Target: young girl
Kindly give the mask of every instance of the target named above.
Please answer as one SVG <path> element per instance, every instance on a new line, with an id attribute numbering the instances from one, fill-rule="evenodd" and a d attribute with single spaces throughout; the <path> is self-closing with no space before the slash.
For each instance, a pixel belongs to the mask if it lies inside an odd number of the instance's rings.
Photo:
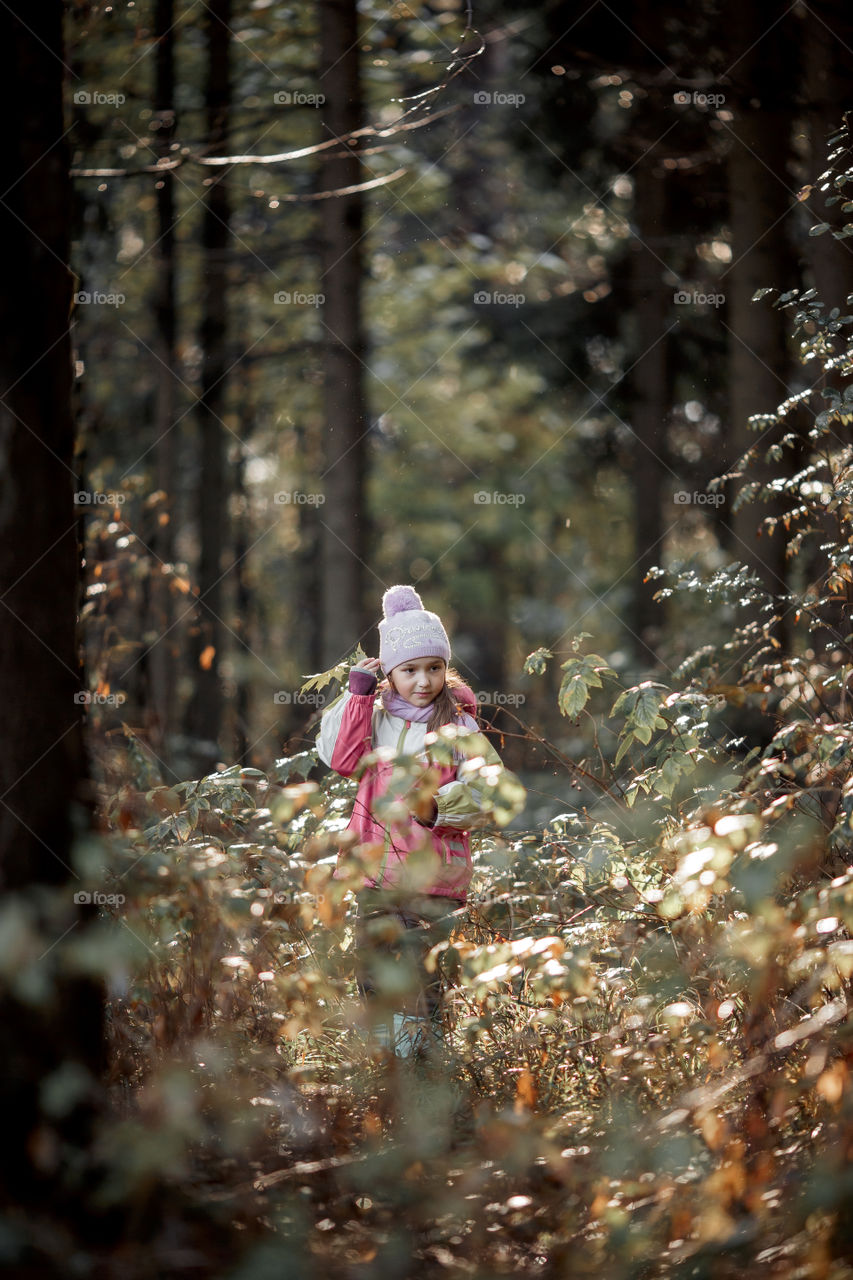
<path id="1" fill-rule="evenodd" d="M 426 973 L 423 962 L 428 950 L 451 933 L 454 911 L 464 906 L 472 873 L 468 830 L 494 821 L 476 783 L 481 762 L 468 764 L 460 754 L 457 764 L 437 765 L 438 785 L 431 802 L 409 800 L 407 816 L 384 821 L 376 811 L 377 801 L 386 795 L 395 765 L 393 757 L 370 765 L 362 772 L 350 826 L 363 846 L 372 846 L 380 860 L 375 874 L 367 875 L 357 896 L 356 951 L 361 994 L 376 994 L 381 964 L 409 965 L 413 989 L 403 998 L 381 1038 L 402 1056 L 429 1050 L 440 1006 L 440 977 Z M 387 754 L 414 756 L 430 764 L 424 736 L 448 723 L 477 731 L 475 695 L 448 664 L 451 644 L 438 616 L 424 609 L 421 599 L 412 586 L 393 586 L 383 596 L 379 659 L 365 658 L 350 670 L 348 690 L 323 713 L 318 741 L 319 758 L 344 777 L 356 773 L 364 756 L 380 747 L 393 749 Z M 500 758 L 485 738 L 479 739 L 478 751 L 488 764 L 500 766 Z M 377 673 L 380 668 L 387 678 L 377 691 Z"/>

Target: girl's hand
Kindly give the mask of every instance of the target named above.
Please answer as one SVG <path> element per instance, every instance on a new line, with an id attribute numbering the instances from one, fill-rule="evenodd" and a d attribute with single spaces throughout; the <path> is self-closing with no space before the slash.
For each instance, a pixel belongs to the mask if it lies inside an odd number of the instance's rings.
<path id="1" fill-rule="evenodd" d="M 376 691 L 380 667 L 379 660 L 375 658 L 365 657 L 350 668 L 348 679 L 348 688 L 351 693 L 370 698 Z"/>
<path id="2" fill-rule="evenodd" d="M 380 666 L 379 658 L 365 657 L 353 666 L 350 670 L 365 670 L 375 674 L 379 672 Z"/>

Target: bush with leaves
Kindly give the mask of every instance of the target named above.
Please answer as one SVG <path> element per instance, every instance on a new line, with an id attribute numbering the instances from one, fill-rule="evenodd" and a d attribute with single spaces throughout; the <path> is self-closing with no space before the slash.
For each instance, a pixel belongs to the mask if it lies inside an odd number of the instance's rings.
<path id="1" fill-rule="evenodd" d="M 753 421 L 786 429 L 769 450 L 776 477 L 743 485 L 740 502 L 784 497 L 789 510 L 769 518 L 768 535 L 787 538 L 794 587 L 774 599 L 741 564 L 702 577 L 690 563 L 656 571 L 662 593 L 691 592 L 698 602 L 747 601 L 746 620 L 721 642 L 686 657 L 674 675 L 624 688 L 611 665 L 577 639 L 562 663 L 559 710 L 586 729 L 587 757 L 565 762 L 565 810 L 542 830 L 486 829 L 472 837 L 476 873 L 468 909 L 428 960 L 446 980 L 447 1037 L 444 1062 L 421 1071 L 372 1048 L 364 1034 L 353 980 L 351 898 L 373 853 L 345 835 L 355 781 L 315 773 L 314 752 L 279 761 L 269 773 L 236 768 L 167 788 L 141 742 L 126 737 L 127 783 L 104 802 L 112 833 L 78 858 L 91 886 L 120 888 L 125 903 L 105 909 L 103 951 L 75 958 L 110 975 L 115 1087 L 123 1109 L 102 1140 L 115 1171 L 114 1198 L 131 1198 L 165 1162 L 176 1183 L 208 1176 L 251 1231 L 237 1278 L 294 1273 L 330 1277 L 445 1274 L 639 1277 L 850 1276 L 849 1153 L 853 1136 L 849 1007 L 853 974 L 853 774 L 849 717 L 853 372 L 849 316 L 825 315 L 813 293 L 787 292 L 774 304 L 792 312 L 804 366 L 823 383 Z M 428 780 L 419 761 L 400 756 L 396 778 L 413 803 Z M 434 754 L 477 750 L 476 738 L 447 729 L 433 740 Z M 542 648 L 527 659 L 528 674 L 542 674 L 555 655 Z M 309 680 L 311 690 L 345 678 L 347 664 Z M 348 849 L 350 873 L 331 879 L 340 846 Z M 496 794 L 505 819 L 517 809 L 518 796 Z M 778 619 L 788 614 L 792 644 L 782 646 Z M 851 166 L 831 177 L 839 192 L 853 179 Z"/>

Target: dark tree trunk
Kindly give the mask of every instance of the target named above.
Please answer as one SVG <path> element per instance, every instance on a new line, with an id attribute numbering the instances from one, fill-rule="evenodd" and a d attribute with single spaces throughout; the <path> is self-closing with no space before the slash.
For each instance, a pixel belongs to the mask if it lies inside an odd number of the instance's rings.
<path id="1" fill-rule="evenodd" d="M 294 563 L 295 590 L 299 613 L 298 641 L 300 652 L 305 653 L 306 671 L 314 672 L 324 670 L 324 652 L 322 640 L 322 568 L 320 550 L 326 531 L 321 521 L 325 521 L 324 508 L 314 503 L 301 503 L 298 508 L 299 530 L 299 551 Z M 297 422 L 295 429 L 296 446 L 299 457 L 307 461 L 307 472 L 316 475 L 323 471 L 325 452 L 317 432 L 309 423 L 307 428 Z"/>
<path id="2" fill-rule="evenodd" d="M 479 698 L 483 722 L 494 726 L 496 730 L 512 729 L 516 726 L 503 716 L 501 699 L 507 694 L 506 673 L 506 656 L 509 621 L 504 592 L 507 578 L 503 543 L 478 539 L 472 533 L 468 551 L 459 570 L 456 597 L 456 618 L 450 637 L 453 652 L 451 662 Z"/>
<path id="3" fill-rule="evenodd" d="M 235 472 L 234 491 L 236 512 L 233 535 L 234 550 L 235 634 L 236 648 L 234 660 L 235 759 L 245 766 L 252 765 L 250 731 L 252 660 L 252 646 L 250 640 L 252 621 L 252 593 L 246 570 L 246 562 L 251 540 L 251 520 L 245 481 L 245 469 L 249 451 L 249 442 L 254 426 L 254 403 L 253 384 L 257 366 L 247 361 L 241 366 L 239 375 L 241 448 Z"/>
<path id="4" fill-rule="evenodd" d="M 325 334 L 324 355 L 325 467 L 322 479 L 326 498 L 321 512 L 322 620 L 322 666 L 330 667 L 352 648 L 364 629 L 364 585 L 367 554 L 367 525 L 365 508 L 366 418 L 364 383 L 365 344 L 362 315 L 362 269 L 363 197 L 358 193 L 321 201 L 321 291 L 325 297 L 323 312 Z M 357 0 L 320 0 L 318 8 L 321 32 L 319 89 L 325 96 L 323 111 L 324 137 L 342 137 L 362 124 Z M 358 157 L 353 153 L 334 159 L 324 158 L 320 171 L 321 190 L 341 189 L 358 183 L 363 178 Z"/>
<path id="5" fill-rule="evenodd" d="M 147 656 L 147 696 L 146 719 L 153 744 L 161 759 L 169 759 L 169 740 L 175 724 L 177 652 L 169 574 L 163 568 L 174 563 L 178 442 L 176 420 L 176 291 L 175 182 L 171 172 L 165 172 L 157 185 L 157 257 L 154 314 L 156 329 L 154 348 L 158 356 L 155 428 L 155 488 L 163 497 L 153 506 L 150 546 L 154 554 L 149 589 L 149 611 L 146 621 L 152 647 Z M 169 158 L 176 125 L 174 104 L 175 76 L 174 0 L 157 0 L 155 14 L 156 59 L 154 101 L 157 155 L 162 159 Z"/>
<path id="6" fill-rule="evenodd" d="M 501 161 L 505 153 L 505 124 L 501 112 L 485 112 L 474 95 L 504 88 L 510 81 L 510 35 L 492 33 L 482 54 L 474 60 L 457 82 L 464 87 L 460 92 L 457 110 L 449 124 L 446 164 L 453 180 L 454 216 L 454 234 L 465 244 L 470 236 L 479 235 L 500 243 L 503 222 L 511 202 Z M 412 88 L 405 91 L 414 94 L 420 87 L 413 77 Z"/>
<path id="7" fill-rule="evenodd" d="M 632 127 L 605 140 L 597 135 L 595 98 L 572 89 L 568 75 L 557 91 L 552 86 L 554 121 L 573 110 L 577 125 L 554 150 L 582 172 L 594 153 L 594 166 L 619 164 L 635 183 L 630 238 L 624 272 L 614 271 L 610 279 L 617 302 L 604 305 L 601 322 L 623 341 L 628 373 L 619 389 L 607 394 L 632 433 L 631 446 L 618 458 L 633 497 L 631 563 L 623 575 L 631 596 L 624 614 L 625 638 L 640 665 L 654 663 L 665 612 L 653 598 L 654 588 L 644 581 L 649 566 L 663 559 L 663 539 L 678 512 L 668 495 L 676 486 L 669 455 L 668 430 L 674 395 L 671 332 L 680 318 L 668 269 L 681 227 L 676 226 L 677 169 L 673 158 L 707 146 L 707 137 L 698 142 L 685 122 L 670 138 L 668 124 L 674 124 L 672 90 L 659 53 L 665 45 L 669 67 L 677 68 L 679 59 L 672 46 L 679 41 L 674 30 L 664 34 L 659 7 L 650 0 L 633 0 L 625 21 L 614 21 L 614 11 L 602 6 L 578 12 L 568 3 L 550 8 L 547 23 L 555 39 L 538 64 L 540 73 L 555 63 L 569 67 L 578 84 L 590 78 L 590 67 L 618 69 L 633 92 Z M 573 335 L 567 335 L 565 350 L 572 351 Z M 584 102 L 591 115 L 583 119 Z"/>
<path id="8" fill-rule="evenodd" d="M 209 180 L 202 225 L 204 268 L 202 315 L 199 337 L 202 354 L 202 388 L 198 408 L 199 448 L 198 525 L 200 545 L 198 577 L 199 609 L 191 645 L 194 690 L 188 710 L 189 747 L 197 770 L 209 771 L 221 754 L 220 737 L 223 708 L 223 697 L 220 674 L 224 628 L 221 621 L 224 595 L 222 584 L 228 501 L 225 479 L 224 417 L 226 381 L 227 252 L 229 241 L 229 199 L 226 184 L 229 169 L 221 169 Z M 230 108 L 230 0 L 212 0 L 208 7 L 207 38 L 206 124 L 209 147 L 214 154 L 227 146 Z"/>
<path id="9" fill-rule="evenodd" d="M 64 963 L 62 935 L 81 936 L 87 917 L 73 900 L 82 883 L 71 867 L 72 828 L 88 825 L 79 665 L 75 633 L 78 586 L 78 550 L 72 493 L 74 489 L 69 318 L 74 284 L 68 267 L 71 202 L 62 102 L 62 5 L 56 0 L 35 5 L 15 0 L 0 13 L 7 104 L 3 199 L 0 203 L 0 251 L 3 257 L 3 287 L 0 299 L 0 571 L 0 704 L 4 713 L 0 759 L 0 884 L 6 918 L 34 940 L 21 945 L 21 969 L 7 971 L 0 988 L 0 1108 L 4 1136 L 0 1149 L 0 1191 L 5 1201 L 59 1205 L 65 1158 L 87 1141 L 90 1108 L 104 1063 L 103 1000 L 99 986 L 72 974 Z M 88 1098 L 62 1119 L 39 1114 L 41 1081 L 64 1063 L 84 1069 L 93 1084 Z M 44 994 L 34 999 L 21 978 L 44 977 Z"/>
<path id="10" fill-rule="evenodd" d="M 770 468 L 763 459 L 773 437 L 750 429 L 749 416 L 772 411 L 788 394 L 790 367 L 786 342 L 787 315 L 765 303 L 750 301 L 757 289 L 767 286 L 787 288 L 790 282 L 789 214 L 791 209 L 789 78 L 792 74 L 790 16 L 769 30 L 761 11 L 738 0 L 729 0 L 728 22 L 734 66 L 725 104 L 733 111 L 728 162 L 729 195 L 733 261 L 722 278 L 729 330 L 730 446 L 729 469 L 751 448 L 756 460 L 729 492 L 732 498 L 744 482 L 763 482 L 778 473 L 778 465 Z M 783 508 L 769 503 L 750 503 L 733 512 L 728 505 L 724 517 L 733 537 L 730 551 L 760 575 L 771 594 L 783 592 L 786 580 L 784 530 L 759 535 L 758 526 L 765 517 L 778 515 Z"/>
<path id="11" fill-rule="evenodd" d="M 660 258 L 649 246 L 659 244 L 666 230 L 666 190 L 664 173 L 655 171 L 653 156 L 644 157 L 634 170 L 637 237 L 632 245 L 631 269 L 636 330 L 633 347 L 639 354 L 630 376 L 633 394 L 630 418 L 635 440 L 631 470 L 634 504 L 631 641 L 638 661 L 645 664 L 653 657 L 663 620 L 663 609 L 653 598 L 653 587 L 643 580 L 650 565 L 660 561 L 665 527 L 662 515 L 667 462 L 667 420 L 671 401 L 667 330 L 673 321 L 672 291 L 665 286 Z"/>
<path id="12" fill-rule="evenodd" d="M 828 140 L 842 123 L 844 111 L 853 108 L 849 51 L 853 43 L 853 18 L 848 5 L 835 0 L 824 0 L 813 5 L 815 17 L 809 16 L 803 24 L 805 37 L 803 89 L 802 95 L 809 125 L 809 143 L 810 151 L 807 181 L 815 187 L 807 201 L 807 226 L 826 220 L 839 229 L 848 219 L 839 205 L 826 207 L 824 198 L 835 193 L 835 188 L 820 193 L 817 180 L 828 167 Z M 813 284 L 827 312 L 836 306 L 845 314 L 849 309 L 846 300 L 853 289 L 853 258 L 847 245 L 840 245 L 828 232 L 821 236 L 806 238 L 806 248 Z"/>

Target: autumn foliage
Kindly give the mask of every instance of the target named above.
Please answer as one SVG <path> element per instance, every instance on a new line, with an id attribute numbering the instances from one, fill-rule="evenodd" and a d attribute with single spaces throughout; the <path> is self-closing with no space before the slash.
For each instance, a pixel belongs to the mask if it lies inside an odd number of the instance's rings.
<path id="1" fill-rule="evenodd" d="M 628 688 L 581 634 L 566 655 L 540 649 L 526 660 L 531 677 L 561 660 L 560 711 L 584 731 L 585 754 L 569 760 L 554 748 L 567 807 L 542 829 L 524 830 L 517 794 L 495 796 L 506 826 L 475 835 L 476 882 L 451 938 L 430 953 L 446 987 L 444 1060 L 425 1068 L 394 1059 L 371 1043 L 353 982 L 351 892 L 377 853 L 343 836 L 356 782 L 321 774 L 312 749 L 279 760 L 271 771 L 234 767 L 170 787 L 137 734 L 102 738 L 97 752 L 106 832 L 85 869 L 124 897 L 103 919 L 103 964 L 113 975 L 111 1026 L 115 1120 L 104 1130 L 102 1156 L 113 1172 L 104 1201 L 143 1203 L 155 1177 L 191 1190 L 196 1210 L 238 1222 L 241 1241 L 223 1274 L 355 1277 L 534 1274 L 551 1277 L 844 1277 L 852 1274 L 849 1204 L 853 1106 L 849 1007 L 853 974 L 853 781 L 850 698 L 853 365 L 849 316 L 825 315 L 818 299 L 792 291 L 774 304 L 791 313 L 803 361 L 823 382 L 753 423 L 778 468 L 777 480 L 753 485 L 745 458 L 739 502 L 785 499 L 789 511 L 766 527 L 802 568 L 796 591 L 773 597 L 739 564 L 702 578 L 689 563 L 654 571 L 661 594 L 689 593 L 708 614 L 708 645 L 682 658 L 674 679 L 650 678 Z M 167 1265 L 170 1217 L 166 1207 L 152 1229 L 151 1256 Z M 428 784 L 417 761 L 400 757 L 396 766 L 414 788 Z M 350 878 L 330 879 L 340 844 L 348 850 Z M 465 736 L 443 734 L 434 752 L 465 749 Z M 345 664 L 310 681 L 315 690 L 345 676 Z"/>

